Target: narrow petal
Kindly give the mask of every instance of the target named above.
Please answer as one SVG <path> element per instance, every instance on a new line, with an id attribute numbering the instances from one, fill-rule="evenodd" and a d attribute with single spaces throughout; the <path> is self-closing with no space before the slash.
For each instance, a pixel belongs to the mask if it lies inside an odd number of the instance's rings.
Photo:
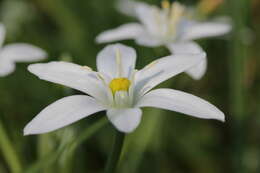
<path id="1" fill-rule="evenodd" d="M 167 47 L 171 52 L 171 53 L 176 54 L 181 54 L 190 53 L 194 54 L 204 52 L 200 46 L 196 43 L 191 41 L 185 41 L 187 42 L 183 41 L 185 42 L 180 42 L 172 43 L 168 44 Z"/>
<path id="2" fill-rule="evenodd" d="M 5 39 L 6 31 L 5 26 L 2 24 L 0 24 L 0 46 L 1 48 Z"/>
<path id="3" fill-rule="evenodd" d="M 144 107 L 155 107 L 164 109 L 174 111 L 192 116 L 205 119 L 216 119 L 221 121 L 225 121 L 225 118 L 223 113 L 217 108 L 213 105 L 206 101 L 198 97 L 181 91 L 170 89 L 156 89 L 146 94 L 140 101 L 137 106 Z"/>
<path id="4" fill-rule="evenodd" d="M 2 58 L 9 59 L 15 62 L 26 62 L 39 61 L 45 59 L 47 55 L 45 51 L 35 46 L 23 43 L 18 43 L 16 44 L 10 44 L 3 47 L 0 53 L 0 57 Z"/>
<path id="5" fill-rule="evenodd" d="M 120 131 L 125 133 L 129 133 L 135 130 L 139 124 L 141 120 L 141 117 L 142 113 L 141 109 L 135 108 L 131 108 L 127 109 L 111 109 L 107 111 L 107 114 L 108 118 L 115 127 Z"/>
<path id="6" fill-rule="evenodd" d="M 168 49 L 174 54 L 189 53 L 200 53 L 204 51 L 202 49 L 197 43 L 189 41 L 191 42 L 182 42 L 172 43 L 167 45 Z M 207 59 L 205 58 L 202 62 L 186 71 L 193 79 L 198 80 L 202 78 L 206 71 L 207 67 Z"/>
<path id="7" fill-rule="evenodd" d="M 135 80 L 136 85 L 135 88 L 135 94 L 138 95 L 142 95 L 157 85 L 166 80 L 176 75 L 185 71 L 198 64 L 205 59 L 205 53 L 202 53 L 198 54 L 179 54 L 161 58 L 155 61 L 148 65 L 144 68 L 136 73 Z"/>
<path id="8" fill-rule="evenodd" d="M 135 10 L 136 6 L 140 4 L 145 4 L 142 2 L 131 0 L 118 0 L 118 3 L 116 5 L 117 10 L 123 14 L 128 15 L 126 16 L 136 17 L 136 15 L 137 15 Z"/>
<path id="9" fill-rule="evenodd" d="M 209 37 L 219 36 L 227 33 L 230 32 L 231 28 L 232 28 L 230 24 L 229 23 L 219 22 L 206 22 L 204 23 L 196 23 L 189 27 L 185 32 L 182 39 L 185 40 L 190 40 L 202 38 Z"/>
<path id="10" fill-rule="evenodd" d="M 109 76 L 110 78 L 123 77 L 129 77 L 131 73 L 135 67 L 136 59 L 136 53 L 134 49 L 130 47 L 122 45 L 123 44 L 113 44 L 107 46 L 98 54 L 97 59 L 97 67 L 98 71 Z"/>
<path id="11" fill-rule="evenodd" d="M 36 134 L 40 134 L 50 132 L 68 125 L 81 119 L 97 112 L 105 110 L 105 108 L 98 103 L 97 104 L 96 100 L 91 97 L 82 95 L 74 95 L 76 96 L 72 96 L 66 97 L 55 102 L 44 109 L 30 122 L 28 123 L 24 129 L 24 135 Z"/>
<path id="12" fill-rule="evenodd" d="M 139 36 L 143 29 L 141 25 L 137 23 L 128 23 L 130 24 L 126 24 L 114 29 L 108 30 L 104 32 L 103 32 L 97 36 L 96 41 L 98 43 L 104 43 L 118 41 L 122 40 L 133 39 Z"/>
<path id="13" fill-rule="evenodd" d="M 206 72 L 207 66 L 207 59 L 205 58 L 202 62 L 186 71 L 187 74 L 195 80 L 199 80 L 203 77 Z"/>
<path id="14" fill-rule="evenodd" d="M 125 15 L 134 17 L 136 16 L 135 9 L 134 11 L 135 7 L 135 3 L 138 3 L 132 0 L 118 0 L 116 6 L 117 10 L 123 14 L 125 14 Z"/>
<path id="15" fill-rule="evenodd" d="M 96 72 L 79 65 L 67 62 L 52 62 L 48 63 L 41 63 L 30 65 L 28 68 L 29 71 L 37 76 L 41 79 L 60 84 L 76 89 L 92 96 L 100 100 L 102 100 L 106 99 L 106 90 L 104 89 L 102 81 L 98 78 Z"/>
<path id="16" fill-rule="evenodd" d="M 163 42 L 155 37 L 148 33 L 146 32 L 148 31 L 143 31 L 139 36 L 135 38 L 135 42 L 139 45 L 150 47 L 157 47 L 163 45 Z"/>
<path id="17" fill-rule="evenodd" d="M 153 33 L 157 34 L 156 33 L 158 32 L 158 28 L 156 20 L 157 15 L 159 15 L 160 10 L 155 6 L 154 6 L 147 4 L 143 3 L 139 3 L 135 5 L 135 11 L 137 15 L 137 17 L 146 28 L 150 34 Z"/>
<path id="18" fill-rule="evenodd" d="M 8 75 L 14 71 L 15 69 L 15 64 L 11 61 L 4 59 L 0 59 L 0 77 L 3 77 Z"/>

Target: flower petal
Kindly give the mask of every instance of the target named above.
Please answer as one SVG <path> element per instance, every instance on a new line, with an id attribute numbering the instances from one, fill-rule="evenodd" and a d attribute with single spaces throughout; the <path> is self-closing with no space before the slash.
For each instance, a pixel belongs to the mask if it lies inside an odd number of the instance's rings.
<path id="1" fill-rule="evenodd" d="M 194 54 L 204 52 L 200 46 L 196 43 L 191 41 L 185 41 L 187 42 L 183 41 L 185 42 L 180 42 L 172 43 L 168 44 L 167 47 L 171 52 L 171 53 L 176 54 L 181 54 L 190 53 Z"/>
<path id="2" fill-rule="evenodd" d="M 98 78 L 96 72 L 79 65 L 67 62 L 51 62 L 49 63 L 41 63 L 30 65 L 29 64 L 28 70 L 32 73 L 39 77 L 41 79 L 60 84 L 73 88 L 88 94 L 96 98 L 101 101 L 102 100 L 106 99 L 106 91 L 101 80 Z"/>
<path id="3" fill-rule="evenodd" d="M 108 118 L 115 127 L 120 131 L 125 133 L 129 133 L 135 130 L 139 124 L 141 120 L 142 111 L 138 108 L 131 108 L 127 109 L 111 109 L 107 111 L 107 114 Z"/>
<path id="4" fill-rule="evenodd" d="M 23 43 L 18 43 L 16 44 L 10 44 L 3 47 L 0 53 L 0 57 L 2 58 L 9 59 L 16 62 L 28 62 L 37 61 L 45 59 L 47 55 L 45 51 L 35 46 Z"/>
<path id="5" fill-rule="evenodd" d="M 8 60 L 4 59 L 1 59 L 0 57 L 0 77 L 6 76 L 13 72 L 15 69 L 15 64 L 12 62 Z"/>
<path id="6" fill-rule="evenodd" d="M 190 42 L 182 42 L 172 43 L 167 45 L 168 49 L 174 54 L 185 53 L 199 53 L 203 52 L 202 48 L 196 43 L 194 42 L 188 41 Z M 186 71 L 193 79 L 198 80 L 202 78 L 206 71 L 207 67 L 207 59 L 205 58 L 202 62 Z"/>
<path id="7" fill-rule="evenodd" d="M 113 44 L 107 46 L 98 54 L 97 59 L 97 67 L 98 71 L 104 74 L 105 74 L 111 78 L 122 77 L 129 77 L 135 67 L 136 59 L 136 52 L 133 48 L 119 44 Z"/>
<path id="8" fill-rule="evenodd" d="M 128 23 L 130 24 L 126 24 L 114 29 L 108 30 L 104 32 L 103 32 L 97 36 L 96 41 L 98 43 L 104 43 L 116 41 L 130 39 L 136 38 L 141 33 L 143 29 L 141 25 L 137 23 Z"/>
<path id="9" fill-rule="evenodd" d="M 221 22 L 206 22 L 204 23 L 196 23 L 189 27 L 185 32 L 182 39 L 185 40 L 192 40 L 201 38 L 219 36 L 225 34 L 229 32 L 230 32 L 231 28 L 232 28 L 230 24 L 229 23 Z"/>
<path id="10" fill-rule="evenodd" d="M 142 3 L 138 3 L 135 5 L 135 9 L 137 17 L 146 28 L 147 30 L 150 34 L 154 33 L 155 34 L 159 32 L 158 28 L 155 18 L 156 20 L 157 15 L 161 14 L 160 13 L 160 10 L 155 6 L 150 5 L 148 4 Z"/>
<path id="11" fill-rule="evenodd" d="M 186 71 L 187 74 L 195 80 L 199 80 L 203 77 L 206 72 L 207 66 L 207 59 L 205 58 L 202 62 Z"/>
<path id="12" fill-rule="evenodd" d="M 145 4 L 142 2 L 131 0 L 118 0 L 118 4 L 117 2 L 116 7 L 117 8 L 119 12 L 128 16 L 136 17 L 135 7 L 139 4 Z"/>
<path id="13" fill-rule="evenodd" d="M 82 95 L 74 95 L 76 96 L 72 96 L 66 97 L 55 102 L 44 109 L 30 122 L 28 123 L 24 129 L 24 135 L 34 134 L 38 134 L 50 132 L 68 125 L 81 119 L 97 112 L 105 110 L 105 108 L 98 103 L 97 102 L 94 98 L 88 96 Z"/>
<path id="14" fill-rule="evenodd" d="M 205 59 L 205 53 L 202 53 L 198 54 L 179 54 L 165 57 L 157 60 L 148 65 L 140 71 L 136 72 L 135 79 L 136 86 L 135 87 L 135 95 L 142 95 L 144 94 L 151 89 L 162 82 L 180 73 L 185 71 L 198 64 Z"/>
<path id="15" fill-rule="evenodd" d="M 155 47 L 163 45 L 163 42 L 150 34 L 145 31 L 143 31 L 139 36 L 135 38 L 135 42 L 139 45 L 150 47 Z"/>
<path id="16" fill-rule="evenodd" d="M 170 89 L 157 89 L 148 93 L 144 96 L 143 97 L 137 105 L 137 106 L 144 107 L 155 107 L 169 110 L 174 111 L 192 116 L 205 119 L 216 119 L 221 121 L 225 121 L 225 118 L 223 113 L 217 108 L 213 105 L 206 101 L 198 97 L 181 91 Z"/>
<path id="17" fill-rule="evenodd" d="M 5 39 L 6 31 L 5 26 L 2 24 L 0 24 L 0 46 L 1 48 Z"/>

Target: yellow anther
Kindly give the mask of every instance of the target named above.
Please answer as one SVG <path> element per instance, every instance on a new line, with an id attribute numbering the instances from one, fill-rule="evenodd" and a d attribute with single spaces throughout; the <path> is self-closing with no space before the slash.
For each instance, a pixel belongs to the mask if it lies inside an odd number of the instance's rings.
<path id="1" fill-rule="evenodd" d="M 127 78 L 116 78 L 111 81 L 109 86 L 112 91 L 113 95 L 114 94 L 118 91 L 128 91 L 129 87 L 131 83 Z"/>
<path id="2" fill-rule="evenodd" d="M 162 8 L 165 9 L 169 9 L 171 5 L 169 1 L 170 0 L 163 0 L 161 3 Z"/>
<path id="3" fill-rule="evenodd" d="M 201 0 L 198 6 L 199 11 L 202 13 L 206 15 L 209 14 L 219 7 L 224 1 L 225 0 Z"/>

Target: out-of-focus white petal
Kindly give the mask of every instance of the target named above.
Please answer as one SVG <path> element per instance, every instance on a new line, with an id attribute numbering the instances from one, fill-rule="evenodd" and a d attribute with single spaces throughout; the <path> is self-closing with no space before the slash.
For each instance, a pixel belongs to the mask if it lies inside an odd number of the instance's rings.
<path id="1" fill-rule="evenodd" d="M 188 74 L 195 80 L 200 80 L 204 75 L 206 71 L 207 67 L 207 59 L 205 58 L 202 62 L 197 65 L 196 65 L 185 72 Z"/>
<path id="2" fill-rule="evenodd" d="M 128 23 L 130 24 L 126 24 L 114 29 L 108 30 L 103 32 L 97 36 L 96 41 L 98 43 L 104 43 L 116 41 L 130 39 L 136 38 L 136 37 L 141 34 L 143 29 L 141 25 L 137 23 Z"/>
<path id="3" fill-rule="evenodd" d="M 191 53 L 194 54 L 204 52 L 200 46 L 196 43 L 191 41 L 186 41 L 188 42 L 181 42 L 169 43 L 167 46 L 167 48 L 172 52 L 170 53 L 177 54 L 183 54 L 187 53 L 187 54 Z"/>
<path id="4" fill-rule="evenodd" d="M 142 3 L 139 3 L 135 5 L 135 10 L 138 18 L 141 22 L 145 26 L 147 30 L 150 34 L 152 33 L 156 34 L 158 31 L 158 27 L 155 19 L 157 16 L 155 15 L 159 15 L 160 10 L 155 6 L 150 5 Z"/>
<path id="5" fill-rule="evenodd" d="M 166 80 L 180 73 L 185 71 L 198 64 L 205 59 L 205 53 L 201 53 L 199 54 L 179 54 L 165 57 L 157 60 L 148 65 L 144 68 L 136 73 L 135 80 L 136 85 L 135 88 L 135 94 L 142 95 L 157 85 Z"/>
<path id="6" fill-rule="evenodd" d="M 32 73 L 39 77 L 41 79 L 60 84 L 73 88 L 88 94 L 96 98 L 101 101 L 105 101 L 106 97 L 106 91 L 101 80 L 98 78 L 96 72 L 79 65 L 67 62 L 51 62 L 49 63 L 41 63 L 30 65 L 29 64 L 28 70 Z"/>
<path id="7" fill-rule="evenodd" d="M 6 31 L 6 30 L 4 25 L 0 23 L 0 46 L 1 48 L 5 39 Z"/>
<path id="8" fill-rule="evenodd" d="M 138 1 L 132 0 L 118 0 L 116 7 L 120 13 L 121 11 L 121 13 L 126 15 L 129 16 L 136 17 L 136 14 L 135 7 L 140 4 L 145 4 L 143 3 Z"/>
<path id="9" fill-rule="evenodd" d="M 107 111 L 107 114 L 108 118 L 115 127 L 120 131 L 125 133 L 129 133 L 135 130 L 139 124 L 141 120 L 142 111 L 138 108 L 131 108 L 127 109 L 111 109 Z"/>
<path id="10" fill-rule="evenodd" d="M 200 118 L 209 119 L 216 119 L 221 121 L 225 121 L 225 117 L 223 113 L 217 108 L 213 105 L 206 101 L 196 96 L 183 92 L 171 89 L 157 89 L 148 93 L 141 99 L 137 105 L 137 106 L 144 107 L 155 107 L 169 110 L 174 111 L 192 116 Z"/>
<path id="11" fill-rule="evenodd" d="M 135 67 L 136 59 L 136 52 L 133 48 L 119 44 L 112 44 L 114 45 L 109 45 L 107 46 L 98 54 L 97 59 L 97 67 L 98 71 L 109 76 L 110 78 L 123 77 L 129 77 Z"/>
<path id="12" fill-rule="evenodd" d="M 66 97 L 55 102 L 44 109 L 30 122 L 28 123 L 24 129 L 24 135 L 37 134 L 46 133 L 63 127 L 68 125 L 81 119 L 97 112 L 105 110 L 105 108 L 101 105 L 93 98 L 88 96 L 80 95 L 74 95 L 76 96 L 72 96 Z"/>
<path id="13" fill-rule="evenodd" d="M 35 46 L 29 44 L 23 43 L 19 43 L 15 44 L 11 44 L 4 46 L 0 52 L 0 58 L 8 59 L 12 61 L 19 62 L 28 62 L 37 61 L 45 59 L 47 55 L 45 51 Z"/>
<path id="14" fill-rule="evenodd" d="M 191 41 L 187 42 L 182 42 L 172 43 L 167 45 L 168 49 L 174 54 L 189 53 L 199 53 L 203 52 L 202 48 L 196 43 Z M 186 71 L 193 79 L 198 80 L 202 78 L 206 71 L 207 67 L 207 59 L 205 58 L 202 62 Z"/>
<path id="15" fill-rule="evenodd" d="M 15 64 L 12 62 L 8 60 L 4 59 L 1 59 L 0 57 L 0 77 L 3 77 L 8 75 L 14 71 L 15 69 Z"/>
<path id="16" fill-rule="evenodd" d="M 117 10 L 123 14 L 126 14 L 124 15 L 135 17 L 136 15 L 134 8 L 135 6 L 135 2 L 132 0 L 117 0 L 117 2 L 116 6 Z"/>
<path id="17" fill-rule="evenodd" d="M 150 47 L 155 47 L 163 45 L 163 42 L 150 34 L 144 31 L 139 35 L 139 36 L 135 38 L 135 42 L 139 45 Z"/>
<path id="18" fill-rule="evenodd" d="M 190 40 L 202 38 L 209 37 L 219 36 L 227 33 L 230 32 L 231 28 L 231 24 L 223 22 L 205 22 L 203 23 L 196 23 L 191 26 L 185 30 L 185 34 L 183 34 L 182 39 L 183 40 Z"/>

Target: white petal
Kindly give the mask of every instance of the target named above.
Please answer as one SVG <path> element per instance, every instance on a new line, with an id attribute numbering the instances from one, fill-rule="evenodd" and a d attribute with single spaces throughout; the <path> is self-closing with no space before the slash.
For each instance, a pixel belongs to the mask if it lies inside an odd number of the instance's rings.
<path id="1" fill-rule="evenodd" d="M 15 69 L 15 64 L 11 61 L 4 59 L 0 59 L 0 77 L 3 77 L 8 75 L 14 71 Z"/>
<path id="2" fill-rule="evenodd" d="M 98 71 L 109 76 L 110 78 L 121 77 L 129 77 L 132 71 L 135 67 L 136 59 L 136 52 L 133 48 L 119 44 L 112 44 L 114 45 L 109 45 L 107 46 L 98 54 L 97 59 L 97 67 Z"/>
<path id="3" fill-rule="evenodd" d="M 135 130 L 139 124 L 141 120 L 142 111 L 138 108 L 131 108 L 127 109 L 111 109 L 107 111 L 107 114 L 108 118 L 115 127 L 120 131 L 125 133 L 129 133 Z"/>
<path id="4" fill-rule="evenodd" d="M 202 62 L 186 71 L 187 74 L 191 76 L 194 80 L 199 80 L 203 77 L 206 72 L 207 66 L 207 59 L 205 58 Z"/>
<path id="5" fill-rule="evenodd" d="M 88 94 L 100 100 L 100 101 L 106 99 L 106 90 L 104 89 L 102 81 L 97 78 L 96 72 L 87 69 L 82 66 L 75 64 L 67 62 L 52 62 L 48 63 L 42 63 L 30 65 L 28 68 L 29 71 L 37 76 L 41 79 L 60 84 L 73 88 Z"/>
<path id="6" fill-rule="evenodd" d="M 5 39 L 6 31 L 5 26 L 2 24 L 0 24 L 0 48 L 2 46 Z"/>
<path id="7" fill-rule="evenodd" d="M 143 29 L 141 25 L 137 23 L 128 23 L 130 24 L 126 24 L 114 29 L 108 30 L 104 32 L 103 32 L 97 36 L 96 41 L 98 43 L 104 43 L 118 41 L 123 40 L 136 38 L 141 33 Z"/>
<path id="8" fill-rule="evenodd" d="M 231 28 L 232 28 L 230 24 L 229 23 L 219 22 L 206 22 L 204 23 L 196 23 L 189 27 L 185 32 L 182 39 L 185 40 L 190 40 L 202 38 L 209 37 L 219 36 L 227 33 L 230 32 Z"/>
<path id="9" fill-rule="evenodd" d="M 167 45 L 168 49 L 174 54 L 185 53 L 200 53 L 204 51 L 202 49 L 197 43 L 193 42 L 178 42 L 176 43 L 172 43 Z M 206 71 L 207 67 L 207 59 L 205 58 L 202 62 L 186 71 L 193 79 L 198 80 L 202 78 Z"/>
<path id="10" fill-rule="evenodd" d="M 137 6 L 141 5 L 145 5 L 145 3 L 139 1 L 131 0 L 118 0 L 118 2 L 116 6 L 116 7 L 120 13 L 121 11 L 121 13 L 126 15 L 128 16 L 135 17 L 137 16 L 136 11 L 137 10 L 135 10 Z"/>
<path id="11" fill-rule="evenodd" d="M 39 61 L 45 59 L 47 55 L 45 51 L 35 46 L 23 43 L 18 43 L 16 44 L 10 44 L 3 47 L 0 53 L 0 57 L 2 58 L 9 59 L 16 62 L 26 62 Z"/>
<path id="12" fill-rule="evenodd" d="M 105 110 L 105 108 L 98 103 L 97 103 L 95 99 L 91 97 L 82 95 L 74 95 L 76 96 L 72 96 L 66 97 L 55 102 L 44 109 L 30 122 L 28 123 L 24 129 L 24 135 L 34 134 L 38 134 L 50 132 L 68 125 L 81 119 L 97 112 Z"/>
<path id="13" fill-rule="evenodd" d="M 156 38 L 150 34 L 146 31 L 143 31 L 137 38 L 136 36 L 135 42 L 139 45 L 150 47 L 157 47 L 163 45 L 163 42 L 160 40 Z"/>
<path id="14" fill-rule="evenodd" d="M 204 52 L 200 46 L 196 43 L 191 41 L 186 41 L 188 42 L 181 42 L 171 43 L 167 45 L 167 48 L 172 52 L 170 53 L 177 54 L 181 54 L 190 53 L 194 54 Z"/>
<path id="15" fill-rule="evenodd" d="M 225 121 L 225 118 L 223 113 L 217 108 L 213 105 L 206 101 L 196 96 L 183 92 L 171 89 L 157 89 L 148 93 L 142 98 L 137 106 L 144 107 L 155 107 L 169 110 L 174 111 L 192 116 L 205 119 L 216 119 L 221 121 Z"/>
<path id="16" fill-rule="evenodd" d="M 179 54 L 161 58 L 153 62 L 141 70 L 136 73 L 135 80 L 136 84 L 135 89 L 135 94 L 140 95 L 142 95 L 157 85 L 166 80 L 180 73 L 185 71 L 198 64 L 205 59 L 205 53 L 201 53 L 199 54 Z"/>
<path id="17" fill-rule="evenodd" d="M 123 14 L 125 14 L 125 15 L 134 17 L 136 16 L 135 7 L 136 3 L 140 3 L 138 2 L 136 2 L 132 0 L 118 0 L 117 4 L 116 5 L 117 10 Z"/>
<path id="18" fill-rule="evenodd" d="M 158 31 L 158 27 L 156 22 L 156 18 L 160 11 L 156 6 L 154 6 L 142 3 L 139 3 L 135 5 L 135 10 L 138 18 L 141 22 L 146 28 L 150 34 L 152 33 L 156 34 Z"/>

